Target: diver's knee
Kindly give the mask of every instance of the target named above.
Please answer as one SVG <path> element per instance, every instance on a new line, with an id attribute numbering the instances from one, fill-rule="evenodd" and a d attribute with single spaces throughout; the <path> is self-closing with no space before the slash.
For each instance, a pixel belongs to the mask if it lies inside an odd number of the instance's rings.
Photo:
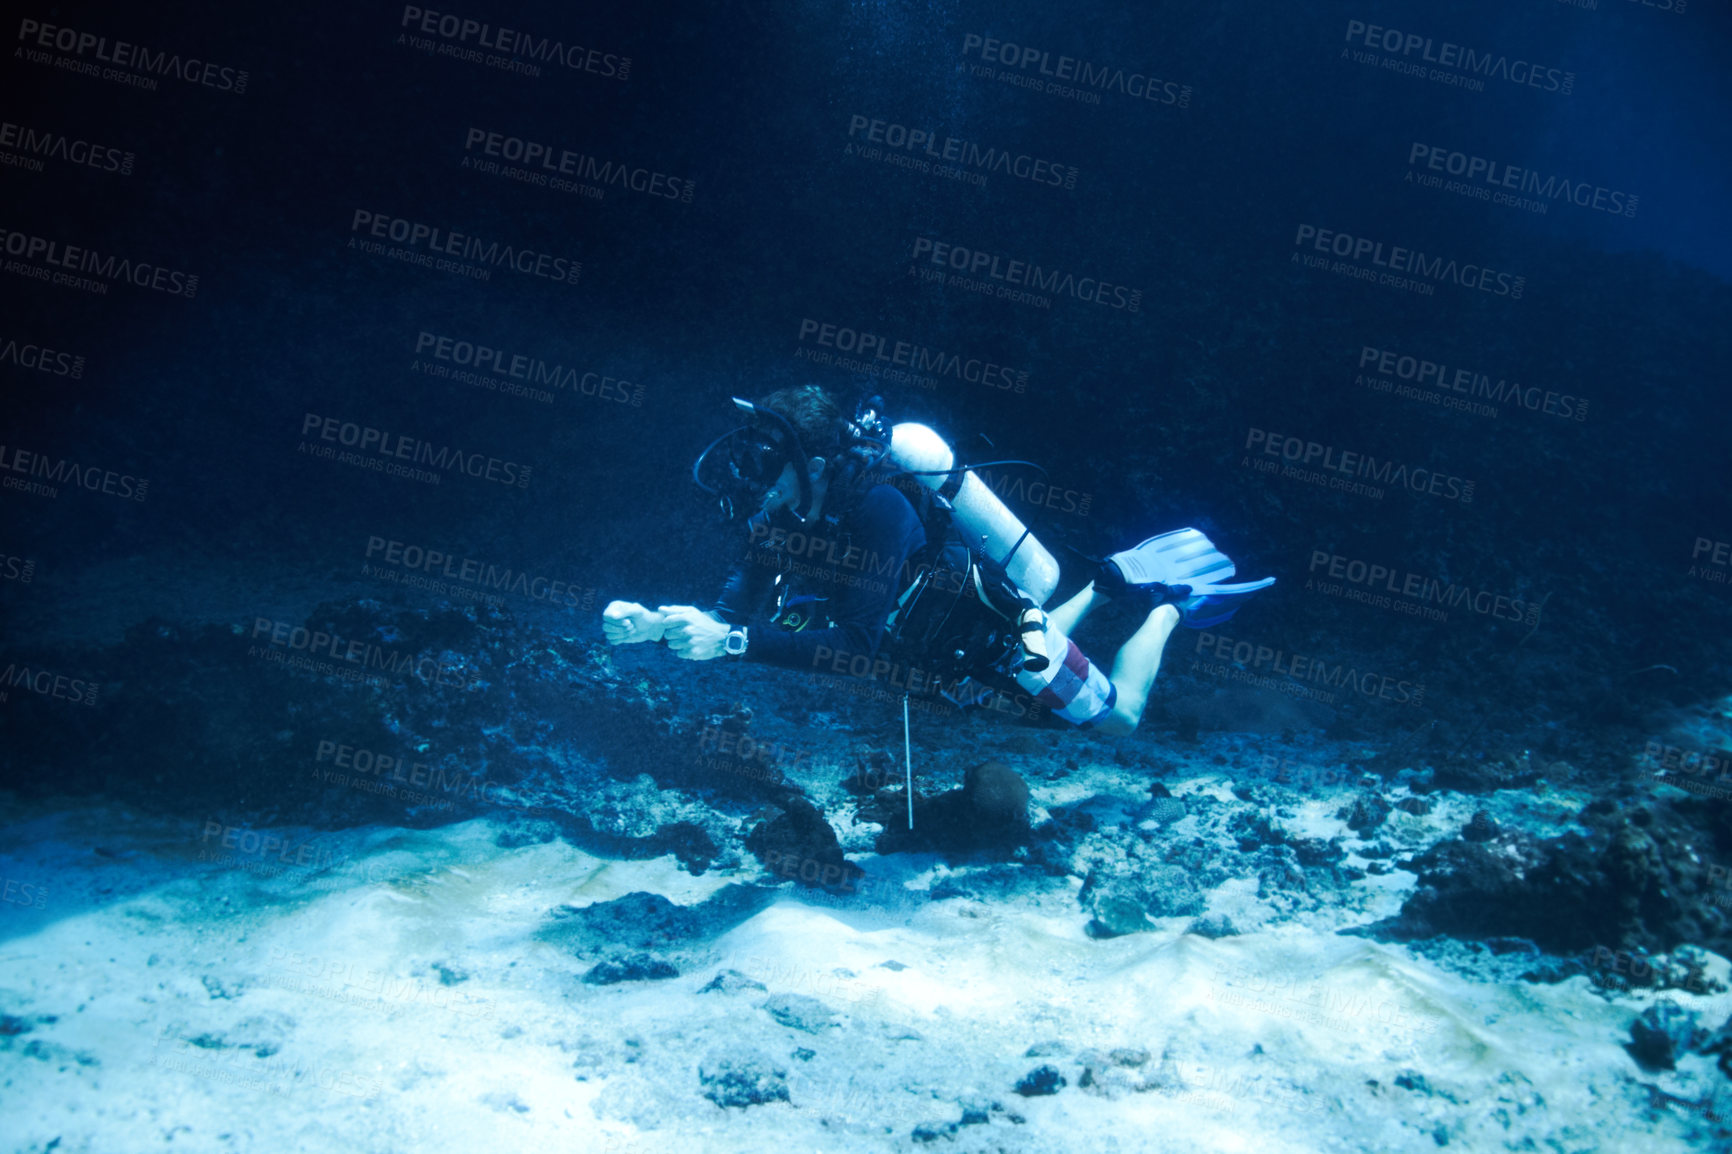
<path id="1" fill-rule="evenodd" d="M 1140 717 L 1130 715 L 1119 706 L 1115 706 L 1110 713 L 1093 727 L 1094 732 L 1107 736 L 1126 736 L 1134 732 L 1140 723 Z"/>

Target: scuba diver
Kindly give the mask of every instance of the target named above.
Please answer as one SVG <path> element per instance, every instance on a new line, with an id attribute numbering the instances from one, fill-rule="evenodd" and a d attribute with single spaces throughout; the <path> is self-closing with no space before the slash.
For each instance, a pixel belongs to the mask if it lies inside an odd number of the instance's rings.
<path id="1" fill-rule="evenodd" d="M 981 704 L 994 692 L 1025 693 L 1043 708 L 1079 727 L 1110 735 L 1130 734 L 1141 720 L 1167 640 L 1178 623 L 1202 629 L 1230 618 L 1246 596 L 1274 583 L 1275 578 L 1229 585 L 1235 565 L 1194 527 L 1165 533 L 1092 563 L 1091 581 L 1050 613 L 1042 608 L 1058 587 L 1058 563 L 969 466 L 959 466 L 944 439 L 923 424 L 885 422 L 881 398 L 868 398 L 850 419 L 827 389 L 808 385 L 776 391 L 755 402 L 732 398 L 745 423 L 711 443 L 693 466 L 694 481 L 717 497 L 730 519 L 747 510 L 748 548 L 712 609 L 612 601 L 603 612 L 603 632 L 610 645 L 660 641 L 686 660 L 736 659 L 810 671 L 888 671 L 890 654 L 923 662 L 941 695 L 964 708 Z M 1123 598 L 1146 612 L 1145 619 L 1118 651 L 1108 676 L 1068 638 L 1077 625 L 1099 605 Z"/>

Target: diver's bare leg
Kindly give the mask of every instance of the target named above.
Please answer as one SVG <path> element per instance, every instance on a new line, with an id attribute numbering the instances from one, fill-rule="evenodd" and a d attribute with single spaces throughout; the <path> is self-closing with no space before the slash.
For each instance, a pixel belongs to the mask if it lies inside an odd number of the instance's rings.
<path id="1" fill-rule="evenodd" d="M 1049 623 L 1068 637 L 1077 625 L 1093 608 L 1108 602 L 1109 598 L 1095 590 L 1094 582 L 1092 581 L 1062 605 L 1048 613 Z"/>
<path id="2" fill-rule="evenodd" d="M 1094 731 L 1106 735 L 1127 735 L 1137 728 L 1159 669 L 1165 644 L 1180 620 L 1179 611 L 1170 604 L 1156 607 L 1141 626 L 1116 653 L 1110 680 L 1118 691 L 1113 711 L 1094 726 Z"/>

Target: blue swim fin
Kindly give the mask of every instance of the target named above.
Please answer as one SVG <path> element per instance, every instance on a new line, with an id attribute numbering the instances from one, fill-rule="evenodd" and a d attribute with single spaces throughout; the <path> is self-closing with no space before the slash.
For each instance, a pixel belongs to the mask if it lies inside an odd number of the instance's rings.
<path id="1" fill-rule="evenodd" d="M 1102 563 L 1097 585 L 1107 596 L 1121 596 L 1133 591 L 1154 597 L 1156 604 L 1175 604 L 1185 625 L 1200 629 L 1224 622 L 1238 610 L 1243 598 L 1276 582 L 1274 576 L 1256 582 L 1226 583 L 1236 572 L 1234 564 L 1199 529 L 1184 528 L 1149 538 L 1134 548 L 1113 554 Z"/>

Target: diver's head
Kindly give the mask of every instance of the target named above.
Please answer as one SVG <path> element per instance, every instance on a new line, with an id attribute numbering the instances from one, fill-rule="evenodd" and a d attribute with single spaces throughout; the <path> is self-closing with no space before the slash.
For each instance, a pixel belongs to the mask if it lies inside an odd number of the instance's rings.
<path id="1" fill-rule="evenodd" d="M 819 516 L 831 471 L 830 457 L 840 449 L 844 428 L 842 409 L 833 395 L 818 385 L 805 385 L 773 392 L 753 403 L 753 428 L 780 440 L 783 465 L 760 507 L 769 512 L 786 508 L 802 520 L 811 520 Z"/>
<path id="2" fill-rule="evenodd" d="M 820 457 L 812 457 L 805 463 L 806 484 L 803 496 L 798 463 L 788 460 L 774 483 L 765 493 L 759 504 L 759 511 L 773 517 L 785 510 L 801 521 L 811 520 L 820 514 L 828 486 L 829 470 L 827 461 Z"/>
<path id="3" fill-rule="evenodd" d="M 808 385 L 774 391 L 755 402 L 736 397 L 732 400 L 747 422 L 710 445 L 694 467 L 694 479 L 704 488 L 721 496 L 730 516 L 743 509 L 754 510 L 753 522 L 778 517 L 807 522 L 819 516 L 833 469 L 830 459 L 841 452 L 846 425 L 835 397 L 817 385 Z M 726 448 L 716 461 L 710 459 L 725 442 Z"/>
<path id="4" fill-rule="evenodd" d="M 806 451 L 825 458 L 840 449 L 845 430 L 845 420 L 841 405 L 832 393 L 818 385 L 810 384 L 774 391 L 752 403 L 753 425 L 778 436 L 791 430 Z"/>

